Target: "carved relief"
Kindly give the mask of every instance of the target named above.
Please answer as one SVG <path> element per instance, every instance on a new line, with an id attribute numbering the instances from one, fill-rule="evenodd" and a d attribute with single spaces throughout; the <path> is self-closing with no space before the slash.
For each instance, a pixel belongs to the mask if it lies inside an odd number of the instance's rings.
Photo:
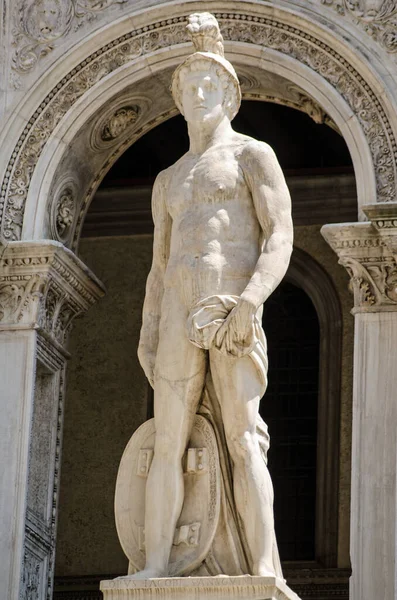
<path id="1" fill-rule="evenodd" d="M 16 249 L 10 249 L 0 261 L 0 280 L 0 324 L 15 325 L 21 323 L 36 325 L 52 340 L 62 347 L 64 344 L 74 318 L 87 310 L 103 292 L 99 283 L 95 278 L 77 266 L 76 260 L 65 254 L 64 249 L 48 244 L 37 247 L 36 243 L 26 249 L 27 255 L 22 252 L 23 248 L 18 248 L 20 255 L 15 257 Z"/>
<path id="2" fill-rule="evenodd" d="M 142 96 L 136 96 L 126 95 L 111 105 L 97 120 L 90 136 L 90 144 L 92 149 L 96 152 L 100 152 L 121 143 L 126 136 L 130 136 L 139 126 L 140 123 L 150 108 L 152 102 L 149 98 Z"/>
<path id="3" fill-rule="evenodd" d="M 24 208 L 32 174 L 47 141 L 56 126 L 79 98 L 90 88 L 111 72 L 139 56 L 188 41 L 185 25 L 186 16 L 181 16 L 166 25 L 162 22 L 133 32 L 105 46 L 72 70 L 48 95 L 29 121 L 16 146 L 11 158 L 4 178 L 0 195 L 0 209 L 4 205 L 2 220 L 2 235 L 5 240 L 20 240 Z M 318 73 L 342 95 L 357 117 L 366 136 L 373 159 L 377 184 L 377 201 L 394 201 L 396 194 L 396 181 L 397 145 L 387 116 L 375 93 L 355 69 L 334 50 L 310 34 L 288 26 L 279 21 L 236 14 L 217 14 L 224 38 L 267 47 L 292 57 Z"/>
<path id="4" fill-rule="evenodd" d="M 0 320 L 16 322 L 21 322 L 25 317 L 29 318 L 29 314 L 34 310 L 41 298 L 44 281 L 39 274 L 10 278 L 0 277 Z"/>
<path id="5" fill-rule="evenodd" d="M 397 310 L 397 269 L 396 256 L 393 250 L 396 236 L 378 234 L 373 224 L 361 223 L 353 225 L 329 225 L 323 227 L 322 232 L 328 243 L 339 256 L 339 263 L 346 268 L 350 276 L 350 289 L 353 293 L 355 310 L 368 311 L 375 310 Z"/>
<path id="6" fill-rule="evenodd" d="M 397 304 L 397 266 L 395 261 L 377 264 L 364 263 L 352 258 L 345 257 L 338 260 L 348 271 L 351 277 L 351 289 L 354 295 L 355 306 L 363 308 L 371 306 L 372 307 L 379 305 L 390 305 Z"/>
<path id="7" fill-rule="evenodd" d="M 22 592 L 21 596 L 23 600 L 40 600 L 42 563 L 35 557 L 25 552 L 24 557 L 24 568 L 22 582 Z"/>
<path id="8" fill-rule="evenodd" d="M 363 28 L 366 33 L 383 46 L 388 52 L 392 53 L 397 52 L 397 5 L 395 0 L 321 0 L 322 4 L 333 7 L 340 15 L 348 15 L 352 17 L 355 23 Z"/>
<path id="9" fill-rule="evenodd" d="M 66 185 L 59 194 L 53 205 L 54 208 L 52 218 L 52 229 L 53 237 L 64 243 L 66 243 L 71 233 L 76 211 L 76 191 L 72 185 Z"/>
<path id="10" fill-rule="evenodd" d="M 128 0 L 21 0 L 16 14 L 15 25 L 13 32 L 13 44 L 16 48 L 13 57 L 13 69 L 22 75 L 32 70 L 40 58 L 46 55 L 54 49 L 56 40 L 66 35 L 69 31 L 78 29 L 84 22 L 92 20 L 96 13 L 109 7 L 113 4 L 123 4 Z"/>
<path id="11" fill-rule="evenodd" d="M 111 116 L 103 128 L 101 137 L 103 141 L 112 141 L 124 134 L 127 129 L 136 122 L 139 112 L 139 107 L 126 106 L 119 109 Z"/>

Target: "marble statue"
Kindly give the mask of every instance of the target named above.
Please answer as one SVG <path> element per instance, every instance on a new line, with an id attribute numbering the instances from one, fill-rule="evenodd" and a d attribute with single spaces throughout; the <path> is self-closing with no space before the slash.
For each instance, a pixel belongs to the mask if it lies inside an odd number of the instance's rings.
<path id="1" fill-rule="evenodd" d="M 177 524 L 184 502 L 184 480 L 182 462 L 197 413 L 203 415 L 216 431 L 222 477 L 222 522 L 212 545 L 211 556 L 195 573 L 208 575 L 225 574 L 244 574 L 282 577 L 274 529 L 272 484 L 266 464 L 266 455 L 269 444 L 267 429 L 257 411 L 267 384 L 267 361 L 266 340 L 261 325 L 262 305 L 284 277 L 291 256 L 293 235 L 290 198 L 283 174 L 272 149 L 265 143 L 233 131 L 231 124 L 241 102 L 239 82 L 233 66 L 224 58 L 222 37 L 215 17 L 207 12 L 190 15 L 188 27 L 196 51 L 175 70 L 172 81 L 172 93 L 177 106 L 187 122 L 190 144 L 189 151 L 172 166 L 159 174 L 154 185 L 152 203 L 155 227 L 152 265 L 147 283 L 138 356 L 145 373 L 154 390 L 154 415 L 155 433 L 154 452 L 146 485 L 145 516 L 145 539 L 146 567 L 128 577 L 139 579 L 166 577 Z"/>

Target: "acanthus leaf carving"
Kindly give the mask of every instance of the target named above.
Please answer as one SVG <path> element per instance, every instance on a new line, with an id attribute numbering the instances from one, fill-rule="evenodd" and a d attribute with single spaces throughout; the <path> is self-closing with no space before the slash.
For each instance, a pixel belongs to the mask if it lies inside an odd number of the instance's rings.
<path id="1" fill-rule="evenodd" d="M 397 310 L 397 256 L 395 252 L 397 237 L 397 228 L 393 233 L 380 231 L 375 227 L 376 220 L 380 218 L 379 214 L 374 216 L 372 224 L 363 222 L 354 224 L 327 225 L 322 228 L 322 234 L 326 240 L 339 257 L 339 264 L 345 267 L 350 276 L 349 288 L 354 295 L 354 311 L 368 311 Z M 371 212 L 375 211 L 375 205 L 371 205 Z"/>
<path id="2" fill-rule="evenodd" d="M 342 16 L 350 16 L 356 24 L 362 27 L 364 31 L 390 53 L 397 53 L 397 5 L 395 0 L 321 0 L 322 4 L 332 7 Z"/>
<path id="3" fill-rule="evenodd" d="M 64 347 L 73 320 L 87 310 L 104 292 L 103 287 L 97 279 L 70 254 L 66 254 L 64 249 L 57 244 L 47 242 L 41 246 L 36 243 L 24 243 L 18 248 L 7 248 L 0 260 L 0 328 L 20 326 L 34 327 L 44 334 L 46 338 Z"/>
<path id="4" fill-rule="evenodd" d="M 338 261 L 349 271 L 351 278 L 351 288 L 354 294 L 355 306 L 360 308 L 392 305 L 397 305 L 397 264 L 393 261 L 376 264 L 364 263 L 351 257 L 343 257 Z"/>

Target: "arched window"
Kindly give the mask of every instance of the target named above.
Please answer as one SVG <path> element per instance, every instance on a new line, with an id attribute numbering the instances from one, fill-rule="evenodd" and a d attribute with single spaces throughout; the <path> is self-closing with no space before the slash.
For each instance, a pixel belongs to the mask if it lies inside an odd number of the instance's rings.
<path id="1" fill-rule="evenodd" d="M 275 492 L 275 523 L 281 560 L 315 560 L 316 463 L 317 457 L 317 425 L 319 358 L 319 325 L 315 308 L 304 290 L 285 280 L 264 305 L 263 323 L 268 343 L 269 373 L 269 384 L 265 395 L 261 402 L 260 412 L 269 428 L 271 443 L 268 459 Z"/>
<path id="2" fill-rule="evenodd" d="M 269 456 L 269 466 L 275 489 L 275 520 L 281 559 L 289 561 L 314 561 L 322 566 L 336 566 L 337 532 L 340 382 L 341 318 L 339 302 L 332 283 L 327 275 L 316 261 L 303 251 L 295 248 L 286 278 L 264 305 L 263 323 L 268 342 L 269 368 L 269 385 L 261 404 L 261 415 L 268 424 L 271 441 Z"/>

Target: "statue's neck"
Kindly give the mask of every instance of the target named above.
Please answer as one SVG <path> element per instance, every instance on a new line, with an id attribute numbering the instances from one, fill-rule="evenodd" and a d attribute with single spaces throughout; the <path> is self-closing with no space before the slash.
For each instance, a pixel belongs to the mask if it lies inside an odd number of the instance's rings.
<path id="1" fill-rule="evenodd" d="M 232 131 L 230 120 L 224 115 L 222 119 L 217 123 L 205 122 L 204 123 L 188 122 L 188 131 L 190 143 L 190 152 L 194 154 L 202 154 L 211 146 L 230 134 Z"/>

